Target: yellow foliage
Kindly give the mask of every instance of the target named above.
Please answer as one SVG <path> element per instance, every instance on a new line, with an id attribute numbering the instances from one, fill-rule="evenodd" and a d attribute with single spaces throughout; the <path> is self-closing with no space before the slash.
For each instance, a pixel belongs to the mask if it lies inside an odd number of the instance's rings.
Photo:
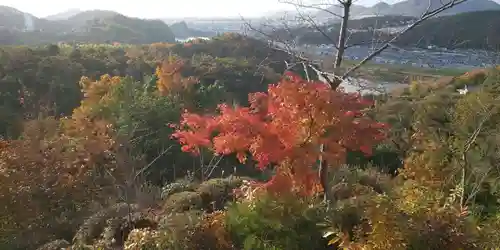
<path id="1" fill-rule="evenodd" d="M 414 214 L 419 212 L 423 209 L 427 209 L 430 211 L 436 211 L 443 205 L 445 197 L 444 193 L 437 190 L 429 186 L 420 185 L 415 181 L 409 180 L 404 182 L 402 186 L 399 187 L 395 190 L 398 196 L 395 202 L 399 209 L 409 214 Z"/>
<path id="2" fill-rule="evenodd" d="M 124 250 L 139 250 L 148 249 L 152 250 L 156 249 L 160 250 L 161 249 L 166 249 L 165 242 L 164 242 L 167 238 L 165 232 L 154 230 L 147 228 L 142 229 L 134 229 L 130 232 L 126 241 L 124 245 Z"/>
<path id="3" fill-rule="evenodd" d="M 465 96 L 457 102 L 455 109 L 454 117 L 454 121 L 455 129 L 459 131 L 464 130 L 471 134 L 476 129 L 479 124 L 481 120 L 488 116 L 488 113 L 494 114 L 492 118 L 496 116 L 500 102 L 498 101 L 497 96 L 493 93 L 488 92 L 484 91 L 476 91 Z"/>
<path id="4" fill-rule="evenodd" d="M 405 234 L 399 224 L 398 212 L 392 205 L 390 201 L 383 199 L 379 201 L 375 201 L 375 203 L 367 207 L 366 215 L 370 222 L 369 222 L 371 229 L 368 236 L 365 238 L 367 249 L 387 249 L 402 250 L 406 249 L 406 243 Z M 387 232 L 391 232 L 390 237 L 388 237 Z"/>
<path id="5" fill-rule="evenodd" d="M 71 232 L 77 225 L 80 218 L 86 214 L 92 206 L 112 200 L 114 189 L 105 177 L 98 174 L 98 169 L 105 166 L 111 157 L 109 148 L 110 144 L 107 138 L 85 129 L 80 129 L 78 138 L 74 138 L 64 133 L 64 129 L 60 128 L 58 121 L 51 119 L 39 121 L 32 121 L 27 124 L 21 139 L 1 143 L 0 160 L 0 202 L 6 208 L 0 210 L 0 218 L 9 218 L 9 221 L 2 221 L 0 233 L 12 239 L 16 239 L 16 244 L 21 243 L 23 247 L 33 246 L 53 239 L 54 232 L 61 231 Z"/>
<path id="6" fill-rule="evenodd" d="M 100 77 L 100 80 L 96 81 L 93 81 L 86 77 L 82 77 L 80 81 L 81 90 L 84 94 L 84 97 L 82 101 L 80 106 L 73 111 L 73 119 L 80 119 L 89 115 L 91 113 L 93 105 L 104 103 L 110 101 L 110 90 L 121 82 L 122 78 L 117 76 L 112 77 L 107 74 Z"/>
<path id="7" fill-rule="evenodd" d="M 161 66 L 158 66 L 156 70 L 157 82 L 157 86 L 158 90 L 161 95 L 166 95 L 172 93 L 176 93 L 183 90 L 190 90 L 192 85 L 198 81 L 193 77 L 184 78 L 181 73 L 184 66 L 184 62 L 183 61 L 172 56 L 170 56 L 167 60 L 162 62 Z"/>
<path id="8" fill-rule="evenodd" d="M 154 43 L 150 45 L 150 49 L 155 49 L 170 48 L 176 45 L 175 43 L 167 43 L 157 42 L 159 43 Z"/>
<path id="9" fill-rule="evenodd" d="M 445 157 L 448 149 L 446 148 L 430 142 L 424 142 L 426 146 L 422 147 L 425 152 L 421 153 L 411 153 L 405 161 L 404 168 L 401 172 L 402 176 L 407 179 L 412 179 L 425 186 L 434 187 L 441 187 L 441 184 L 445 183 L 447 178 L 449 177 L 453 170 L 450 165 L 450 163 Z"/>
<path id="10" fill-rule="evenodd" d="M 222 211 L 218 211 L 211 214 L 207 215 L 201 223 L 195 228 L 193 233 L 188 243 L 192 249 L 213 249 L 228 250 L 232 249 L 232 245 L 230 237 L 225 227 L 225 213 Z"/>
<path id="11" fill-rule="evenodd" d="M 83 94 L 84 92 L 84 96 L 83 105 L 94 100 L 98 100 L 104 98 L 108 93 L 113 86 L 115 86 L 121 82 L 121 77 L 115 76 L 111 77 L 110 75 L 106 74 L 101 76 L 99 81 L 92 81 L 86 77 L 82 77 L 80 84 Z"/>
<path id="12" fill-rule="evenodd" d="M 121 83 L 122 78 L 116 76 L 112 77 L 106 74 L 102 76 L 99 81 L 92 81 L 86 77 L 82 77 L 80 84 L 84 97 L 79 107 L 74 110 L 71 117 L 61 119 L 61 122 L 63 129 L 65 135 L 74 138 L 79 138 L 89 144 L 91 152 L 95 152 L 94 149 L 100 152 L 105 152 L 109 153 L 115 142 L 111 134 L 112 125 L 108 122 L 101 119 L 95 119 L 92 114 L 96 105 L 106 103 L 110 101 L 111 88 Z M 94 135 L 90 138 L 88 134 Z"/>

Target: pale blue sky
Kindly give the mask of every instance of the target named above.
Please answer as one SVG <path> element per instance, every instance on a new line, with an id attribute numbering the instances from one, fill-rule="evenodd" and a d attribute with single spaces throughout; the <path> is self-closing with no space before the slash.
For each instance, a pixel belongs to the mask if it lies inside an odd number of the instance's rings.
<path id="1" fill-rule="evenodd" d="M 240 15 L 248 17 L 262 15 L 263 13 L 277 11 L 287 7 L 287 5 L 279 4 L 277 0 L 79 0 L 75 1 L 61 0 L 0 0 L 0 5 L 6 5 L 34 15 L 38 17 L 43 17 L 65 11 L 74 8 L 84 10 L 100 9 L 116 11 L 128 16 L 145 18 L 194 17 L 224 17 L 231 16 L 236 17 Z M 359 0 L 358 4 L 373 5 L 380 0 Z M 388 0 L 389 4 L 398 0 Z"/>

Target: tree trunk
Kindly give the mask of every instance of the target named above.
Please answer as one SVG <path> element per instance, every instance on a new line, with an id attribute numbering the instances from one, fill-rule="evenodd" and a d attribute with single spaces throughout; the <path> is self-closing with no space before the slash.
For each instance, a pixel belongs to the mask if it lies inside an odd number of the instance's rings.
<path id="1" fill-rule="evenodd" d="M 319 178 L 320 184 L 323 189 L 324 194 L 323 199 L 323 200 L 327 205 L 328 203 L 329 192 L 328 185 L 328 165 L 327 161 L 323 159 L 322 155 L 324 151 L 324 145 L 323 143 L 320 147 L 320 152 L 321 152 L 319 160 Z"/>
<path id="2" fill-rule="evenodd" d="M 343 15 L 337 48 L 337 52 L 335 57 L 334 68 L 335 70 L 341 66 L 343 57 L 345 51 L 347 39 L 347 31 L 348 23 L 350 16 L 350 9 L 352 4 L 352 0 L 347 0 L 343 5 Z M 328 205 L 329 190 L 328 189 L 328 162 L 320 155 L 319 172 L 319 177 L 320 183 L 324 191 L 324 195 L 323 200 Z M 334 90 L 341 84 L 342 80 L 340 79 L 333 79 L 333 81 L 331 84 L 332 89 Z M 323 143 L 320 147 L 321 155 L 325 150 L 325 146 Z"/>
<path id="3" fill-rule="evenodd" d="M 340 31 L 337 47 L 337 51 L 335 59 L 334 67 L 335 69 L 339 68 L 342 62 L 343 57 L 345 50 L 347 39 L 347 32 L 348 24 L 350 16 L 350 9 L 352 4 L 352 0 L 347 0 L 343 5 L 343 14 Z"/>

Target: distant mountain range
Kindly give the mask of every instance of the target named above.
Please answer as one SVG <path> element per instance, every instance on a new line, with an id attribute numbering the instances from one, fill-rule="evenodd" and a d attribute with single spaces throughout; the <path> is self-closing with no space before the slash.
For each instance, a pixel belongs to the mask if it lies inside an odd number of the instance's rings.
<path id="1" fill-rule="evenodd" d="M 19 30 L 27 28 L 28 29 L 32 28 L 35 24 L 40 26 L 44 23 L 36 17 L 28 13 L 25 13 L 13 8 L 6 6 L 0 6 L 0 28 L 7 29 L 19 29 Z"/>
<path id="2" fill-rule="evenodd" d="M 176 38 L 180 39 L 184 39 L 192 37 L 211 37 L 217 35 L 217 32 L 211 31 L 207 31 L 195 29 L 190 28 L 185 21 L 181 21 L 181 22 L 174 23 L 170 25 L 170 28 L 175 35 Z"/>
<path id="3" fill-rule="evenodd" d="M 81 13 L 83 12 L 85 12 L 79 9 L 69 9 L 69 10 L 59 13 L 45 17 L 45 19 L 54 21 L 55 20 L 65 20 L 71 18 L 71 17 Z"/>
<path id="4" fill-rule="evenodd" d="M 114 42 L 136 44 L 148 44 L 158 42 L 175 42 L 175 37 L 172 31 L 166 23 L 160 20 L 152 20 L 133 18 L 125 16 L 116 12 L 99 10 L 87 11 L 72 10 L 45 18 L 39 18 L 32 15 L 7 6 L 0 6 L 0 44 L 8 45 L 15 44 L 15 45 L 22 44 L 31 45 L 64 42 L 99 43 L 110 43 Z"/>
<path id="5" fill-rule="evenodd" d="M 72 9 L 42 18 L 36 17 L 32 15 L 7 6 L 0 6 L 0 44 L 28 44 L 26 45 L 62 42 L 73 42 L 106 43 L 110 42 L 133 43 L 174 42 L 175 38 L 180 39 L 185 39 L 191 37 L 208 37 L 215 36 L 218 32 L 191 28 L 183 21 L 173 23 L 169 26 L 164 20 L 141 19 L 128 17 L 116 12 L 103 10 L 96 10 L 84 11 L 77 9 Z"/>
<path id="6" fill-rule="evenodd" d="M 477 49 L 495 51 L 500 51 L 500 10 L 495 10 L 491 11 L 480 11 L 441 16 L 427 20 L 401 36 L 394 44 L 401 47 L 421 47 L 436 46 L 451 49 L 463 48 L 468 49 Z M 348 45 L 359 44 L 371 44 L 386 41 L 392 38 L 401 28 L 416 21 L 417 17 L 391 16 L 377 16 L 351 20 L 348 26 L 352 32 L 349 37 Z M 272 33 L 276 40 L 281 40 L 296 41 L 301 44 L 317 45 L 330 44 L 338 39 L 340 27 L 339 23 L 328 24 L 319 26 L 325 33 L 316 32 L 314 28 L 307 26 L 290 29 L 280 29 L 276 30 Z M 379 31 L 374 34 L 374 30 Z"/>
<path id="7" fill-rule="evenodd" d="M 429 6 L 429 0 L 407 0 L 392 4 L 384 2 L 380 2 L 370 7 L 359 5 L 353 5 L 351 8 L 351 17 L 356 18 L 361 18 L 370 16 L 374 16 L 397 15 L 417 17 L 426 11 Z M 469 12 L 495 10 L 500 10 L 500 4 L 497 3 L 491 0 L 468 0 L 441 13 L 440 15 L 452 15 Z M 327 9 L 329 11 L 319 11 L 313 14 L 318 20 L 339 19 L 334 17 L 328 12 L 332 12 L 338 14 L 342 14 L 342 7 L 335 5 Z M 444 4 L 450 3 L 451 0 L 431 0 L 430 10 L 438 8 Z"/>
<path id="8" fill-rule="evenodd" d="M 463 13 L 451 16 L 444 16 L 427 20 L 409 32 L 403 35 L 399 38 L 397 43 L 403 45 L 408 45 L 422 47 L 426 47 L 430 45 L 434 45 L 451 49 L 460 48 L 466 48 L 488 50 L 496 52 L 500 52 L 500 10 L 494 11 L 483 11 Z"/>
<path id="9" fill-rule="evenodd" d="M 116 12 L 102 10 L 82 11 L 78 9 L 71 9 L 64 12 L 41 18 L 32 15 L 7 6 L 0 6 L 0 44 L 37 44 L 61 42 L 104 43 L 116 42 L 138 44 L 160 42 L 173 42 L 177 38 L 181 39 L 200 36 L 213 36 L 220 32 L 243 32 L 244 21 L 239 19 L 195 20 L 153 20 L 128 17 Z M 396 21 L 404 24 L 405 19 L 418 17 L 428 8 L 429 0 L 407 0 L 392 4 L 382 2 L 370 7 L 358 5 L 353 5 L 351 11 L 351 18 L 360 19 L 368 17 L 387 17 L 389 23 Z M 490 0 L 469 0 L 444 12 L 441 16 L 491 10 L 491 11 L 500 10 L 500 4 Z M 325 11 L 307 12 L 319 22 L 324 23 L 338 22 L 338 19 L 332 20 L 333 16 Z M 289 19 L 294 16 L 294 12 L 267 13 L 266 18 L 277 19 L 286 13 Z M 431 9 L 434 9 L 453 0 L 431 0 Z M 340 14 L 342 10 L 339 6 L 331 6 L 328 11 Z M 251 20 L 253 25 L 266 19 L 263 18 Z M 482 23 L 473 23 L 481 27 Z M 394 19 L 394 16 L 403 17 Z"/>

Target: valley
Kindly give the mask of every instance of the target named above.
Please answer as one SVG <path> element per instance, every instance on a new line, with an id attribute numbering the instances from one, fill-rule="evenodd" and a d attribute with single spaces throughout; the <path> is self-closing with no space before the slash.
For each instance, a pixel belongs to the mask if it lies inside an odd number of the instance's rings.
<path id="1" fill-rule="evenodd" d="M 379 250 L 472 250 L 497 249 L 500 243 L 500 3 L 488 0 L 406 0 L 368 5 L 352 0 L 342 0 L 305 11 L 302 0 L 281 0 L 297 4 L 290 12 L 266 0 L 239 2 L 233 0 L 143 1 L 139 3 L 111 0 L 104 2 L 78 2 L 7 0 L 16 8 L 0 5 L 0 250 Z M 442 9 L 430 15 L 420 13 L 439 5 Z M 238 18 L 240 11 L 259 14 Z M 212 18 L 189 18 L 198 14 Z"/>

